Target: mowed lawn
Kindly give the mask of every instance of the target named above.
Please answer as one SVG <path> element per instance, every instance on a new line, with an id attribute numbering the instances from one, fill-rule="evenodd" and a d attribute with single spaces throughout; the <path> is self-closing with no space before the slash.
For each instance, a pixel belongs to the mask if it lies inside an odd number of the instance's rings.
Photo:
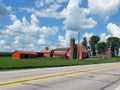
<path id="1" fill-rule="evenodd" d="M 24 59 L 13 59 L 9 56 L 5 56 L 7 57 L 0 57 L 0 70 L 4 70 L 15 69 L 23 69 L 32 68 L 36 68 L 51 67 L 56 67 L 65 66 L 80 65 L 96 64 L 103 63 L 118 62 L 120 62 L 120 57 L 118 57 L 107 59 L 99 59 L 95 58 L 81 59 L 77 62 L 76 58 L 75 60 L 64 59 L 48 58 L 40 58 Z"/>

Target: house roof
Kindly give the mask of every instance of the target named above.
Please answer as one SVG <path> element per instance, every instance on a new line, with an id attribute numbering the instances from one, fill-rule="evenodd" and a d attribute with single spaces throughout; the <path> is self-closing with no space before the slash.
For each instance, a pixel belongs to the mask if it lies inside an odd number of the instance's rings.
<path id="1" fill-rule="evenodd" d="M 38 53 L 27 51 L 21 51 L 17 50 L 14 52 L 12 53 L 18 52 L 22 54 L 36 54 Z"/>
<path id="2" fill-rule="evenodd" d="M 79 50 L 82 52 L 88 52 L 88 51 L 83 45 L 79 45 Z"/>
<path id="3" fill-rule="evenodd" d="M 71 48 L 57 48 L 55 49 L 53 50 L 55 51 L 67 51 Z"/>
<path id="4" fill-rule="evenodd" d="M 48 50 L 44 49 L 40 51 L 43 53 L 50 53 L 54 50 L 50 49 L 46 49 Z"/>

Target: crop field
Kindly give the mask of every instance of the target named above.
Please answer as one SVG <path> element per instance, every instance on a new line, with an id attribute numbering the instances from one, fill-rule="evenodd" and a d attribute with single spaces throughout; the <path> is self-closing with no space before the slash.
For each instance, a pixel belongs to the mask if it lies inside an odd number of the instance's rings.
<path id="1" fill-rule="evenodd" d="M 99 59 L 95 58 L 81 59 L 78 61 L 75 59 L 73 60 L 65 59 L 49 58 L 43 58 L 43 57 L 27 59 L 13 59 L 9 56 L 1 56 L 0 59 L 0 70 L 8 70 L 23 69 L 34 68 L 38 68 L 53 67 L 68 66 L 79 65 L 83 65 L 94 64 L 107 63 L 116 62 L 120 62 L 120 57 L 118 57 L 107 59 Z"/>

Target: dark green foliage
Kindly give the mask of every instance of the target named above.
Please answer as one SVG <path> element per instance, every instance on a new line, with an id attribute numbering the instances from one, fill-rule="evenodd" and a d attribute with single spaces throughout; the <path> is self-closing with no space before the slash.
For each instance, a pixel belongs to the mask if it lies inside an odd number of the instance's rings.
<path id="1" fill-rule="evenodd" d="M 87 48 L 87 41 L 86 37 L 84 37 L 82 43 L 83 46 Z"/>
<path id="2" fill-rule="evenodd" d="M 99 43 L 98 43 L 96 48 L 98 52 L 98 54 L 100 54 L 107 49 L 107 46 L 105 42 L 101 42 Z"/>
<path id="3" fill-rule="evenodd" d="M 100 39 L 99 36 L 97 36 L 93 35 L 90 39 L 89 42 L 91 49 L 93 57 L 94 56 L 96 56 L 96 46 L 98 43 Z"/>
<path id="4" fill-rule="evenodd" d="M 113 56 L 118 55 L 120 46 L 120 38 L 116 37 L 109 37 L 107 40 L 107 46 L 112 49 L 110 50 L 113 52 Z"/>
<path id="5" fill-rule="evenodd" d="M 0 52 L 0 56 L 11 56 L 13 54 L 10 52 Z"/>

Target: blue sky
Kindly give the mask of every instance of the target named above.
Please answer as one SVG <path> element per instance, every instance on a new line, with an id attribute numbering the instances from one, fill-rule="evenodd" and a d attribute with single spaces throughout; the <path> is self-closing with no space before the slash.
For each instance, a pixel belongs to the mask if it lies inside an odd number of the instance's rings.
<path id="1" fill-rule="evenodd" d="M 80 38 L 86 37 L 89 42 L 89 38 L 93 35 L 97 35 L 102 39 L 99 41 L 106 41 L 107 38 L 111 36 L 120 37 L 120 0 L 68 0 L 0 0 L 0 51 L 7 51 L 24 50 L 35 51 L 39 51 L 45 47 L 53 48 L 60 47 L 68 47 L 69 45 L 69 39 L 71 38 L 75 38 L 77 43 L 77 36 L 79 30 L 80 32 Z"/>

